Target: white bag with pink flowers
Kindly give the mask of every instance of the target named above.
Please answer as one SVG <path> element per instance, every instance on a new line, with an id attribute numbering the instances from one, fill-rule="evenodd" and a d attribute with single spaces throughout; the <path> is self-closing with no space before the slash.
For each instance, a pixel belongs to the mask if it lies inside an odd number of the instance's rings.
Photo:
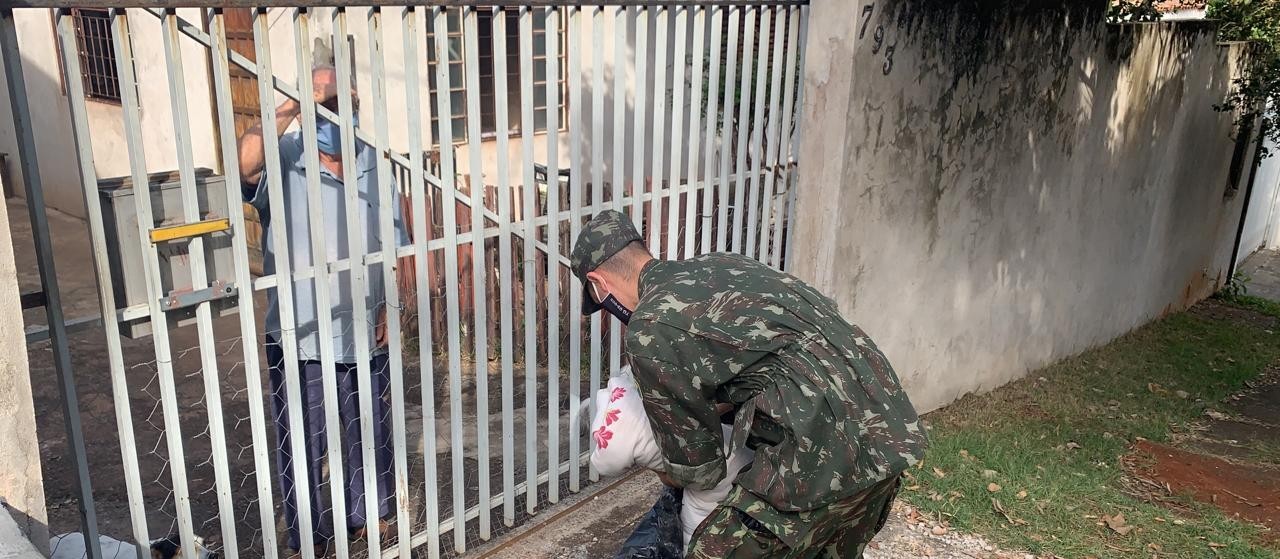
<path id="1" fill-rule="evenodd" d="M 592 450 L 590 458 L 592 464 L 602 476 L 618 475 L 637 465 L 648 469 L 665 471 L 665 463 L 644 409 L 642 401 L 629 367 L 624 367 L 609 379 L 607 386 L 596 394 L 595 411 L 591 425 Z M 707 490 L 683 490 L 681 517 L 684 544 L 687 549 L 693 531 L 727 495 L 737 474 L 753 460 L 754 452 L 746 448 L 726 449 L 726 477 L 714 488 Z M 731 426 L 723 426 L 723 440 L 727 443 L 731 438 Z"/>
<path id="2" fill-rule="evenodd" d="M 623 367 L 618 373 L 610 378 L 606 387 L 596 393 L 595 411 L 591 424 L 592 452 L 590 458 L 592 464 L 602 476 L 618 475 L 637 465 L 650 469 L 662 469 L 663 460 L 629 367 Z"/>

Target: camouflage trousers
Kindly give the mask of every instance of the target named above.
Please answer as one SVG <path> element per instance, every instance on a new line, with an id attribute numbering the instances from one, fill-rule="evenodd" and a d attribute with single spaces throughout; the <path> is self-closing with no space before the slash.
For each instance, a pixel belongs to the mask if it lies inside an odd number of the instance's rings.
<path id="1" fill-rule="evenodd" d="M 790 513 L 769 510 L 763 516 L 779 516 L 783 523 L 794 526 L 803 526 L 803 532 L 795 535 L 790 545 L 767 528 L 763 523 L 737 508 L 723 505 L 716 508 L 694 533 L 685 554 L 687 559 L 738 559 L 759 558 L 808 559 L 813 558 L 836 559 L 860 559 L 866 546 L 886 522 L 900 479 L 895 477 L 878 484 L 858 494 L 815 510 Z"/>

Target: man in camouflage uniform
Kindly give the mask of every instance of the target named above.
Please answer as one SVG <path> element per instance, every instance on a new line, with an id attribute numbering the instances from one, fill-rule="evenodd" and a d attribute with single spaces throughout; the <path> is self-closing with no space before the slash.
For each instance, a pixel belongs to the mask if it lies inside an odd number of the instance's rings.
<path id="1" fill-rule="evenodd" d="M 608 210 L 595 216 L 581 231 L 571 256 L 572 270 L 584 284 L 583 312 L 588 315 L 602 308 L 628 323 L 626 342 L 632 369 L 667 465 L 661 477 L 670 485 L 707 490 L 726 476 L 721 423 L 733 423 L 732 449 L 744 444 L 755 451 L 755 461 L 738 475 L 733 490 L 694 533 L 685 557 L 703 558 L 786 557 L 861 557 L 864 547 L 883 525 L 903 471 L 920 461 L 927 440 L 919 420 L 889 363 L 863 331 L 842 319 L 835 303 L 797 279 L 737 254 L 711 254 L 678 261 L 653 260 L 628 217 Z"/>

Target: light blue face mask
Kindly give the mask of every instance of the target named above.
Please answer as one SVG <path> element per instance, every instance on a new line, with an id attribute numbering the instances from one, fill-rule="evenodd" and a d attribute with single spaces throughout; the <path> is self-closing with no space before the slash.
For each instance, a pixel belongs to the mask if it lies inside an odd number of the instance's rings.
<path id="1" fill-rule="evenodd" d="M 317 138 L 319 151 L 329 155 L 339 155 L 341 152 L 341 131 L 340 127 L 326 120 L 321 119 L 317 124 Z M 352 121 L 352 126 L 358 126 L 358 117 L 353 116 Z"/>

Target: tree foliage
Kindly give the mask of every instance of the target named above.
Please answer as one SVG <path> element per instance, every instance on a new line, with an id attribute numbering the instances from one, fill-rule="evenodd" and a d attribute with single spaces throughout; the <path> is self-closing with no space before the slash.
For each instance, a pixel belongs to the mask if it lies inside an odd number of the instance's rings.
<path id="1" fill-rule="evenodd" d="M 1237 127 L 1241 130 L 1250 130 L 1253 123 L 1258 122 L 1266 138 L 1280 143 L 1280 0 L 1209 0 L 1207 17 L 1219 21 L 1220 39 L 1231 41 L 1249 41 L 1254 43 L 1251 57 L 1248 61 L 1241 76 L 1234 81 L 1231 91 L 1217 109 L 1238 113 Z"/>
<path id="2" fill-rule="evenodd" d="M 1155 5 L 1155 0 L 1117 0 L 1110 4 L 1107 15 L 1108 22 L 1113 23 L 1155 22 L 1161 19 L 1161 14 Z"/>

